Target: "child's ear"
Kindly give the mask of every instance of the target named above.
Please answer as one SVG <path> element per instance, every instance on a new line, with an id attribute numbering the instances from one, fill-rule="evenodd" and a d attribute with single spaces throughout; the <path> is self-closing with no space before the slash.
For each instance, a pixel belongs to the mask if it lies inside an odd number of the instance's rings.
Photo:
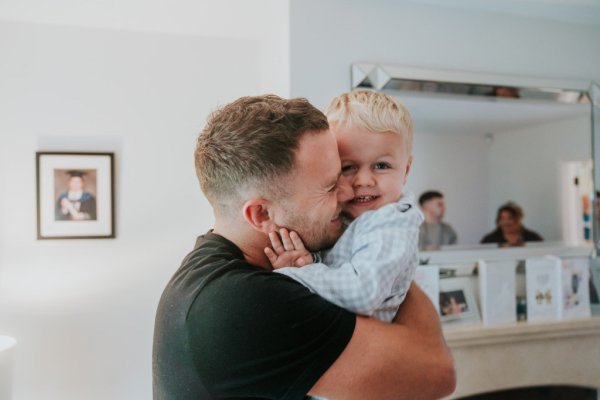
<path id="1" fill-rule="evenodd" d="M 273 205 L 268 200 L 261 198 L 257 198 L 246 201 L 243 206 L 243 216 L 247 223 L 254 229 L 267 234 L 272 231 L 276 230 L 277 228 L 273 218 Z"/>
<path id="2" fill-rule="evenodd" d="M 403 184 L 406 184 L 407 180 L 411 167 L 413 159 L 413 156 L 411 155 L 408 160 L 407 163 L 404 177 L 404 181 Z"/>

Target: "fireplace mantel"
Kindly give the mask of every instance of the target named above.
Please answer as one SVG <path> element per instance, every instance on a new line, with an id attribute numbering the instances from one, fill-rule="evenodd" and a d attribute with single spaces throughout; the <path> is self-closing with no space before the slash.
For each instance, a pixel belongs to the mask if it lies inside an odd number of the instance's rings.
<path id="1" fill-rule="evenodd" d="M 457 390 L 447 399 L 454 399 L 471 395 L 509 389 L 553 385 L 569 385 L 593 388 L 600 388 L 600 316 L 590 318 L 568 321 L 536 322 L 524 322 L 494 327 L 475 326 L 455 328 L 445 328 L 445 337 L 455 359 L 457 374 Z"/>

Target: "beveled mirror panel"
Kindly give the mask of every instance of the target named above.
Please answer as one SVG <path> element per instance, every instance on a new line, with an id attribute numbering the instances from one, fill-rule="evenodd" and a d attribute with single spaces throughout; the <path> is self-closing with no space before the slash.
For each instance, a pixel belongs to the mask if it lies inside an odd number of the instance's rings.
<path id="1" fill-rule="evenodd" d="M 451 225 L 459 238 L 455 245 L 441 245 L 442 250 L 476 250 L 499 247 L 495 244 L 481 244 L 483 237 L 501 228 L 496 222 L 499 207 L 510 201 L 519 205 L 524 213 L 522 225 L 542 237 L 544 242 L 525 242 L 526 247 L 546 246 L 583 248 L 582 253 L 591 253 L 594 241 L 600 245 L 600 224 L 594 224 L 595 200 L 596 187 L 600 187 L 598 165 L 594 174 L 593 156 L 600 157 L 600 140 L 592 141 L 594 129 L 600 135 L 600 106 L 590 100 L 599 98 L 598 86 L 588 82 L 548 80 L 533 78 L 434 70 L 374 64 L 352 64 L 352 88 L 373 88 L 398 97 L 410 109 L 414 123 L 414 162 L 406 188 L 418 196 L 429 189 L 443 193 L 446 209 L 443 221 Z"/>

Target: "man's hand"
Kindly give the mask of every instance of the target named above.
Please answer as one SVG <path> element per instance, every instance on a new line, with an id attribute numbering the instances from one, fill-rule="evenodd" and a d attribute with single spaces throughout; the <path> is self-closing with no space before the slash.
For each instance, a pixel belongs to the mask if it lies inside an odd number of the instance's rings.
<path id="1" fill-rule="evenodd" d="M 293 231 L 289 232 L 284 228 L 280 228 L 279 234 L 275 231 L 268 233 L 273 249 L 266 247 L 264 251 L 274 269 L 291 266 L 296 267 L 301 267 L 313 262 L 312 254 L 306 250 L 302 241 L 297 233 Z"/>

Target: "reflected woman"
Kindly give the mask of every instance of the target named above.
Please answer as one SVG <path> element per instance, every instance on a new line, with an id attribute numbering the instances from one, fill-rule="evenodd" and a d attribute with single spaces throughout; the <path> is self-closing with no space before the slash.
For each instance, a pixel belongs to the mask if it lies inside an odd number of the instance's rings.
<path id="1" fill-rule="evenodd" d="M 492 232 L 484 236 L 480 243 L 497 243 L 501 247 L 523 246 L 525 242 L 543 241 L 543 238 L 536 232 L 528 229 L 523 226 L 522 221 L 524 215 L 520 206 L 513 202 L 508 202 L 498 209 L 496 221 L 497 228 Z"/>

